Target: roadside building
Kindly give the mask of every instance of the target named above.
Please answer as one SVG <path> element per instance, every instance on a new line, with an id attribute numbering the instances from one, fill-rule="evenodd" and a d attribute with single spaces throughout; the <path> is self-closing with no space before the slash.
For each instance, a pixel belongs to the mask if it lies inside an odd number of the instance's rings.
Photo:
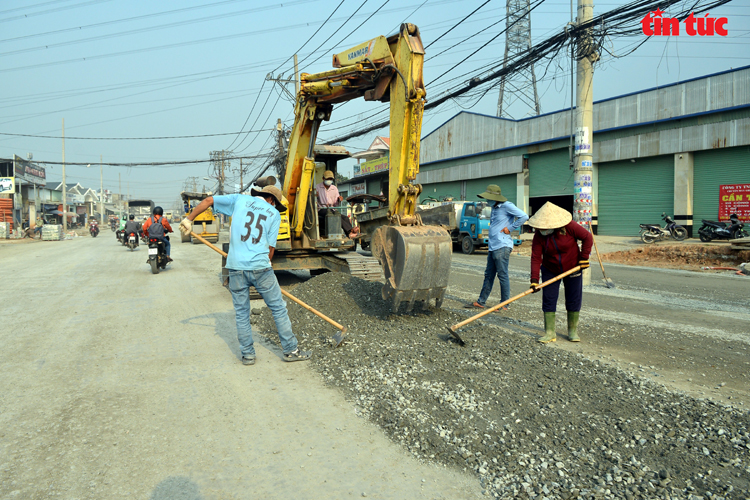
<path id="1" fill-rule="evenodd" d="M 662 212 L 670 214 L 692 234 L 694 224 L 700 225 L 701 219 L 715 219 L 738 207 L 728 204 L 727 186 L 739 186 L 738 196 L 750 196 L 750 66 L 594 102 L 593 227 L 597 233 L 609 235 L 636 235 L 641 223 L 658 223 Z M 452 197 L 457 200 L 472 200 L 490 184 L 500 185 L 503 195 L 531 215 L 548 200 L 572 211 L 574 194 L 573 173 L 569 160 L 572 110 L 566 109 L 521 120 L 513 120 L 462 111 L 425 136 L 421 142 L 421 165 L 417 180 L 423 187 L 422 199 Z"/>
<path id="2" fill-rule="evenodd" d="M 387 195 L 389 180 L 389 161 L 390 141 L 389 137 L 377 136 L 366 150 L 350 155 L 359 161 L 353 168 L 353 175 L 347 184 L 339 187 L 347 192 L 349 196 L 360 194 Z"/>
<path id="3" fill-rule="evenodd" d="M 1 218 L 6 219 L 9 213 L 14 227 L 20 227 L 23 221 L 35 220 L 37 211 L 41 211 L 41 206 L 35 202 L 35 197 L 39 190 L 45 186 L 46 178 L 46 172 L 44 168 L 29 160 L 25 160 L 15 155 L 10 159 L 0 159 L 0 197 L 4 208 Z"/>

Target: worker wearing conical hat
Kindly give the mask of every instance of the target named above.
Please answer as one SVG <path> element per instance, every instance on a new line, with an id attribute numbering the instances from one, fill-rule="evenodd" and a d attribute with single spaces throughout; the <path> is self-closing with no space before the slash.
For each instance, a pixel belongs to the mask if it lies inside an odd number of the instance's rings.
<path id="1" fill-rule="evenodd" d="M 572 215 L 567 211 L 547 201 L 540 210 L 529 219 L 528 224 L 536 229 L 532 242 L 531 271 L 531 288 L 538 292 L 539 280 L 546 281 L 579 265 L 583 268 L 589 267 L 589 257 L 593 242 L 593 237 L 587 230 L 572 220 Z M 581 341 L 577 330 L 582 300 L 582 272 L 579 271 L 562 279 L 565 289 L 565 304 L 567 312 L 568 339 L 573 342 Z M 556 338 L 555 325 L 556 305 L 558 300 L 560 280 L 542 288 L 543 293 L 542 306 L 544 315 L 545 335 L 538 340 L 542 343 L 554 342 Z M 578 241 L 582 242 L 580 249 Z"/>

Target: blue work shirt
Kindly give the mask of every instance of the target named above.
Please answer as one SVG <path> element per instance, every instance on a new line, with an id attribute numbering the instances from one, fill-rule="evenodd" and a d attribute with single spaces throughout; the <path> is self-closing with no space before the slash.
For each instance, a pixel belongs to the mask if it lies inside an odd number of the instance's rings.
<path id="1" fill-rule="evenodd" d="M 275 248 L 280 225 L 280 216 L 278 210 L 261 198 L 238 194 L 214 196 L 214 212 L 233 217 L 230 229 L 230 245 L 225 268 L 236 270 L 260 270 L 270 268 L 269 247 Z"/>
<path id="2" fill-rule="evenodd" d="M 513 248 L 513 241 L 511 236 L 502 232 L 503 229 L 507 227 L 510 232 L 517 230 L 529 219 L 529 216 L 509 201 L 500 203 L 496 202 L 491 211 L 488 250 L 492 251 L 507 247 Z"/>

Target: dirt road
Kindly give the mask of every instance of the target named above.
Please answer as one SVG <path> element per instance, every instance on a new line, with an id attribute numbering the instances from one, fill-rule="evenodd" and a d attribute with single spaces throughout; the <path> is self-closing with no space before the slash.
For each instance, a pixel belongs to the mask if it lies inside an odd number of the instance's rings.
<path id="1" fill-rule="evenodd" d="M 79 238 L 71 241 L 0 244 L 0 256 L 5 274 L 0 289 L 4 315 L 0 338 L 3 355 L 0 370 L 0 498 L 36 499 L 59 498 L 243 499 L 252 498 L 471 498 L 481 495 L 475 478 L 447 468 L 421 463 L 387 439 L 380 429 L 358 416 L 337 390 L 326 387 L 305 363 L 284 364 L 273 344 L 258 342 L 258 364 L 249 368 L 240 364 L 233 311 L 228 292 L 218 285 L 218 257 L 203 246 L 173 244 L 174 266 L 156 276 L 150 275 L 144 246 L 132 253 L 117 245 L 111 232 L 103 232 L 99 238 Z"/>
<path id="2" fill-rule="evenodd" d="M 695 396 L 709 398 L 744 408 L 750 407 L 750 308 L 747 301 L 750 278 L 740 276 L 608 264 L 605 270 L 616 285 L 615 290 L 604 287 L 600 269 L 592 263 L 592 285 L 584 290 L 580 332 L 583 342 L 575 344 L 564 341 L 564 314 L 558 314 L 558 342 L 549 347 L 582 353 L 588 357 L 613 364 L 659 383 Z M 446 301 L 446 307 L 460 307 L 460 303 L 476 300 L 482 284 L 486 253 L 478 253 L 470 256 L 454 253 L 449 294 L 453 301 Z M 491 315 L 491 321 L 501 326 L 533 336 L 542 334 L 541 293 L 516 301 L 507 313 Z M 528 289 L 529 257 L 512 255 L 510 263 L 511 297 Z M 500 290 L 496 280 L 489 305 L 499 302 Z M 562 292 L 557 311 L 564 311 Z"/>

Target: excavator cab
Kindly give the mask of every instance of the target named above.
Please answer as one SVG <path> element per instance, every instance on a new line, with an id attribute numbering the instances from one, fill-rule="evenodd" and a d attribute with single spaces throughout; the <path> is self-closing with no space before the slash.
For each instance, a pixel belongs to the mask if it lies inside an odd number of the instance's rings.
<path id="1" fill-rule="evenodd" d="M 316 223 L 315 187 L 319 168 L 316 140 L 321 123 L 330 120 L 334 104 L 360 98 L 370 101 L 390 102 L 390 145 L 387 205 L 358 219 L 361 226 L 366 224 L 373 254 L 381 267 L 386 280 L 381 293 L 384 299 L 391 300 L 396 312 L 402 303 L 408 303 L 408 310 L 418 301 L 436 300 L 436 305 L 440 308 L 448 284 L 453 244 L 448 232 L 441 227 L 424 225 L 416 212 L 417 202 L 422 187 L 414 182 L 419 171 L 419 152 L 422 117 L 426 94 L 422 77 L 424 50 L 419 31 L 415 25 L 404 23 L 398 33 L 389 37 L 380 36 L 333 56 L 334 69 L 314 74 L 303 73 L 295 107 L 295 121 L 289 141 L 286 169 L 282 191 L 289 201 L 290 239 L 288 248 L 276 247 L 281 259 L 274 258 L 274 269 L 291 269 L 322 265 L 331 270 L 341 270 L 356 275 L 367 267 L 370 278 L 374 275 L 372 262 L 364 263 L 365 257 L 353 251 L 355 243 L 347 237 L 340 238 L 322 237 Z"/>

